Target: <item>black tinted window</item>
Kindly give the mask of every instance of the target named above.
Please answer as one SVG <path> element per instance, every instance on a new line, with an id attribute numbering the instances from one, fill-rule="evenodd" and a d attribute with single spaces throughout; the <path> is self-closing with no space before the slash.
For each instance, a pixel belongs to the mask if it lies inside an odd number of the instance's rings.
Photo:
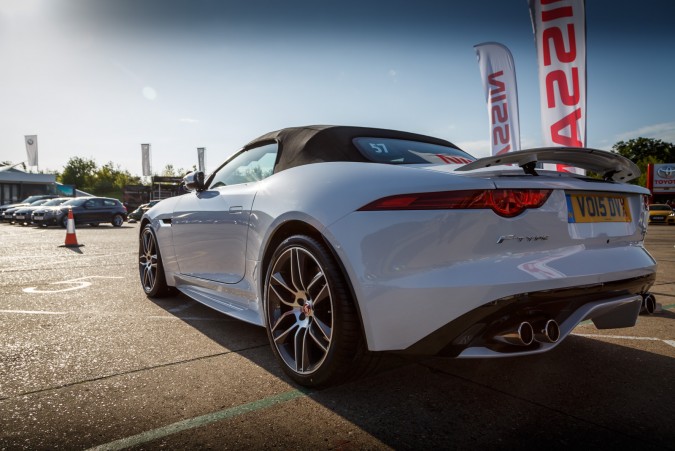
<path id="1" fill-rule="evenodd" d="M 465 164 L 475 161 L 474 157 L 460 149 L 434 144 L 422 142 L 387 138 L 361 137 L 353 139 L 354 146 L 369 160 L 378 163 L 397 164 Z"/>

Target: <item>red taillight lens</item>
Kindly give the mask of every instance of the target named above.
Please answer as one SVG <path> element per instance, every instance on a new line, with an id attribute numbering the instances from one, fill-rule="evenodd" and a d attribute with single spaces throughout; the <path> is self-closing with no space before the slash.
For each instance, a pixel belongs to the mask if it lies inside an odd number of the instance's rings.
<path id="1" fill-rule="evenodd" d="M 415 210 L 473 209 L 491 209 L 500 216 L 507 217 L 514 217 L 520 214 L 525 210 L 531 208 L 539 208 L 545 203 L 552 191 L 535 189 L 497 189 L 495 190 L 471 190 L 407 194 L 385 197 L 361 207 L 359 211 Z"/>

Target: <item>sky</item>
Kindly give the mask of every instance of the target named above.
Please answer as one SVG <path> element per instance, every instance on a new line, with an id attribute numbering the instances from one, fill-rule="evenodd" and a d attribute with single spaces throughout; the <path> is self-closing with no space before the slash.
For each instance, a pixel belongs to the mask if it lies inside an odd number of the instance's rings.
<path id="1" fill-rule="evenodd" d="M 536 52 L 527 0 L 407 1 L 201 0 L 0 0 L 0 161 L 26 161 L 24 135 L 38 135 L 39 170 L 60 171 L 72 156 L 94 160 L 99 166 L 109 162 L 135 175 L 141 175 L 141 143 L 151 143 L 152 171 L 159 174 L 169 164 L 186 170 L 197 164 L 197 147 L 206 147 L 206 170 L 211 171 L 241 146 L 264 133 L 286 127 L 317 124 L 355 125 L 405 130 L 447 139 L 478 158 L 490 154 L 488 116 L 474 45 L 494 40 L 509 48 L 514 57 L 518 87 L 521 148 L 542 146 Z M 645 136 L 675 143 L 675 28 L 672 24 L 675 8 L 673 0 L 587 0 L 587 146 L 608 150 L 617 142 Z"/>

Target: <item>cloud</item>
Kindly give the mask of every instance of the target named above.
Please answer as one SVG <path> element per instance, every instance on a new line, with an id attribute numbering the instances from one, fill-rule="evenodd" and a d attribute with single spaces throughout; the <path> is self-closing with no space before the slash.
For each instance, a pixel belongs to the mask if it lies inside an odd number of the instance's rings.
<path id="1" fill-rule="evenodd" d="M 628 140 L 640 137 L 659 139 L 668 142 L 675 143 L 675 122 L 669 122 L 667 123 L 661 123 L 643 127 L 639 129 L 621 134 L 618 137 L 619 140 Z"/>
<path id="2" fill-rule="evenodd" d="M 200 121 L 198 120 L 193 118 L 189 118 L 185 117 L 187 118 L 181 118 L 180 117 L 179 122 L 191 124 L 197 123 Z"/>

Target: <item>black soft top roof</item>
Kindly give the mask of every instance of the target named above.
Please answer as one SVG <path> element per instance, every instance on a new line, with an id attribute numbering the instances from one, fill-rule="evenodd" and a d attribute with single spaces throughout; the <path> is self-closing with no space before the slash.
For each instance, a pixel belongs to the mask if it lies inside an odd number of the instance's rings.
<path id="1" fill-rule="evenodd" d="M 287 128 L 268 133 L 248 143 L 245 148 L 257 147 L 265 143 L 278 142 L 279 146 L 279 152 L 275 166 L 274 173 L 279 172 L 286 169 L 311 163 L 341 161 L 370 162 L 361 153 L 352 142 L 353 138 L 362 137 L 389 138 L 425 142 L 454 148 L 458 148 L 448 141 L 424 135 L 400 131 L 374 128 L 347 126 L 314 125 L 298 127 Z"/>

